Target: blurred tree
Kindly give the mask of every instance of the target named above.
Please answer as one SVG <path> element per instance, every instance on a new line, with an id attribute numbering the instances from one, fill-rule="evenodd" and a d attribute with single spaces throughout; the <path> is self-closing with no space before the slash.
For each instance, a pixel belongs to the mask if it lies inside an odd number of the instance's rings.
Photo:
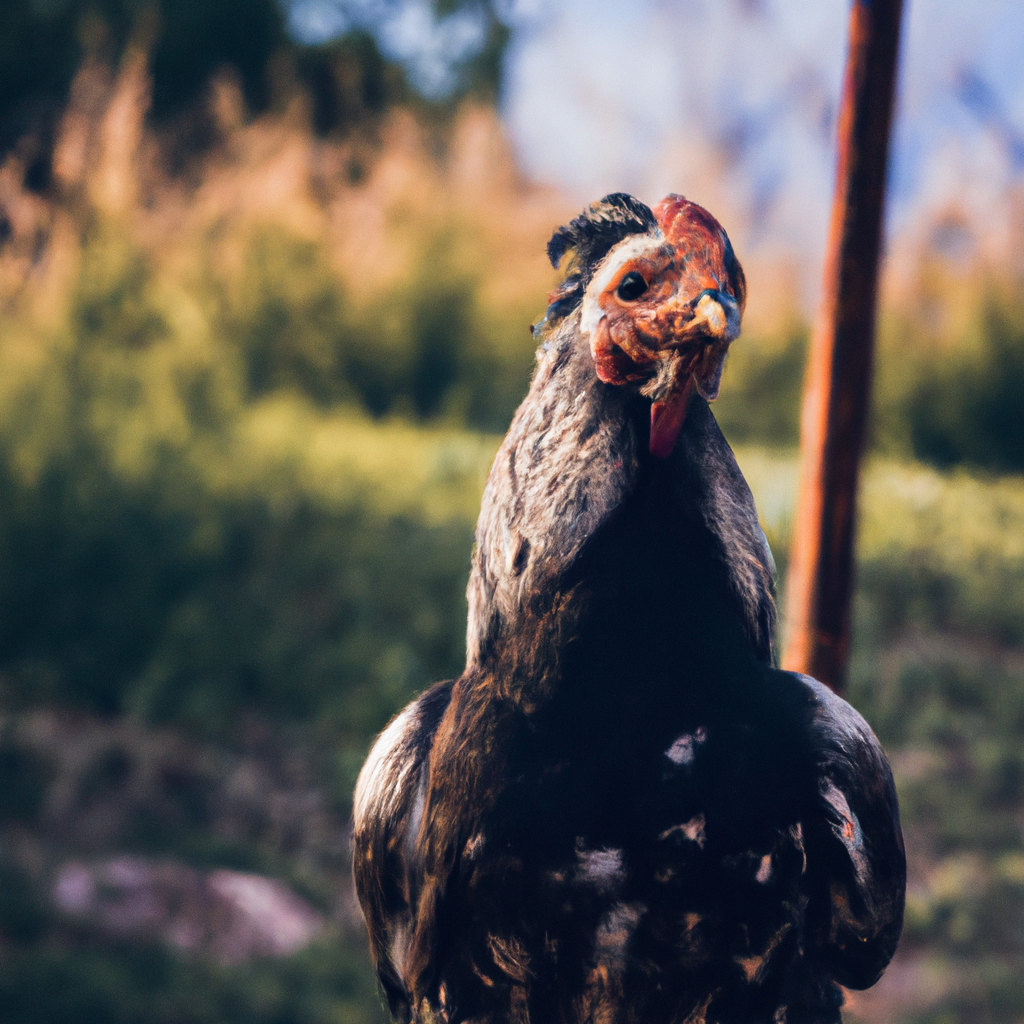
<path id="1" fill-rule="evenodd" d="M 358 30 L 319 45 L 299 47 L 295 57 L 298 77 L 308 90 L 312 101 L 313 126 L 320 135 L 339 130 L 343 131 L 377 118 L 392 105 L 411 102 L 414 94 L 402 69 L 383 57 L 370 34 Z"/>
<path id="2" fill-rule="evenodd" d="M 269 100 L 265 69 L 272 54 L 288 44 L 283 13 L 276 0 L 217 0 L 216 4 L 195 0 L 6 0 L 0 7 L 0 142 L 8 146 L 37 125 L 41 116 L 61 105 L 73 75 L 86 54 L 92 52 L 109 61 L 116 61 L 135 31 L 144 26 L 156 30 L 152 62 L 154 78 L 154 114 L 159 117 L 181 108 L 202 92 L 210 75 L 227 64 L 238 72 L 247 100 L 258 110 Z"/>
<path id="3" fill-rule="evenodd" d="M 399 5 L 384 2 L 359 21 L 349 20 L 345 32 L 303 43 L 287 33 L 286 4 L 275 0 L 5 0 L 0 6 L 0 155 L 27 137 L 34 138 L 38 156 L 30 181 L 38 188 L 48 181 L 48 143 L 73 76 L 88 53 L 115 65 L 133 37 L 150 41 L 153 84 L 151 118 L 159 123 L 175 117 L 202 97 L 212 75 L 229 68 L 238 78 L 249 109 L 259 113 L 274 100 L 274 68 L 291 67 L 299 84 L 312 95 L 315 128 L 321 133 L 343 129 L 377 116 L 394 103 L 408 103 L 418 97 L 402 65 L 415 65 L 421 56 L 414 46 L 387 59 L 376 41 L 388 19 L 397 16 Z M 490 5 L 461 0 L 436 5 L 435 16 L 442 19 L 460 11 L 470 11 L 479 23 L 478 41 L 451 56 L 452 72 L 424 105 L 447 111 L 457 99 L 471 93 L 492 101 L 497 92 L 501 59 L 509 33 Z"/>
<path id="4" fill-rule="evenodd" d="M 271 99 L 266 66 L 272 56 L 287 45 L 281 8 L 274 0 L 160 0 L 158 36 L 152 56 L 153 92 L 153 111 L 158 118 L 194 101 L 204 91 L 210 76 L 225 66 L 231 66 L 239 76 L 247 102 L 255 110 L 263 109 Z M 105 2 L 141 4 L 145 0 L 105 0 Z"/>

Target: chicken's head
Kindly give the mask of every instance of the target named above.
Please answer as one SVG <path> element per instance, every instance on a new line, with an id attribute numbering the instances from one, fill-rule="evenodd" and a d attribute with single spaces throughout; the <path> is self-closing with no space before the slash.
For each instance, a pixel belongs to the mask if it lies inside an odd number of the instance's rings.
<path id="1" fill-rule="evenodd" d="M 724 229 L 708 211 L 678 195 L 668 195 L 652 211 L 631 197 L 619 194 L 606 197 L 554 236 L 548 252 L 556 266 L 566 251 L 574 252 L 565 283 L 553 296 L 549 316 L 560 306 L 580 304 L 580 329 L 589 342 L 598 378 L 609 385 L 630 385 L 651 401 L 650 451 L 655 457 L 666 458 L 674 449 L 693 389 L 709 400 L 717 396 L 727 349 L 739 333 L 746 289 L 744 276 Z"/>

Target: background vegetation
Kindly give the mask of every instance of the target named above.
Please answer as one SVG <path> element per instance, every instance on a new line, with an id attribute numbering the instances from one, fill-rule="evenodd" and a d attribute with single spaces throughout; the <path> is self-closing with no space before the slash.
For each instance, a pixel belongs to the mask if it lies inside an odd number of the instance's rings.
<path id="1" fill-rule="evenodd" d="M 489 104 L 487 62 L 468 70 L 455 100 L 429 105 L 362 35 L 313 51 L 288 42 L 274 4 L 133 6 L 23 3 L 0 13 L 0 94 L 6 146 L 0 188 L 0 1019 L 13 1022 L 362 1022 L 382 1019 L 348 882 L 347 823 L 353 779 L 374 733 L 418 690 L 462 667 L 465 582 L 475 514 L 490 459 L 528 380 L 533 356 L 527 325 L 541 314 L 552 275 L 541 254 L 550 229 L 576 211 L 518 177 Z M 912 287 L 889 298 L 884 315 L 871 469 L 865 487 L 852 699 L 874 724 L 896 763 L 913 871 L 905 946 L 878 994 L 855 999 L 852 1012 L 870 1020 L 1008 1022 L 1024 1019 L 1024 754 L 1024 480 L 1024 448 L 1024 284 L 1005 270 L 922 256 Z M 798 401 L 808 329 L 795 312 L 785 323 L 755 323 L 732 355 L 718 416 L 738 450 L 783 569 L 795 483 Z M 73 900 L 73 878 L 155 877 L 175 898 L 226 870 L 281 880 L 320 923 L 315 941 L 288 955 L 218 953 L 215 939 L 186 941 L 157 910 L 137 921 Z M 241 35 L 222 30 L 229 15 L 250 26 Z"/>

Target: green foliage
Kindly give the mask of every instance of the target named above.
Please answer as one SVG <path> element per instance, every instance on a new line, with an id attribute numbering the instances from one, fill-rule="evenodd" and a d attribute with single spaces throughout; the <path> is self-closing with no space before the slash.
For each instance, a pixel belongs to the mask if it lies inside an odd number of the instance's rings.
<path id="1" fill-rule="evenodd" d="M 146 258 L 116 233 L 97 231 L 87 244 L 66 324 L 55 336 L 36 335 L 34 346 L 45 358 L 27 368 L 8 355 L 0 445 L 0 682 L 8 708 L 50 701 L 106 714 L 136 713 L 151 721 L 174 721 L 208 734 L 226 735 L 245 710 L 277 719 L 331 722 L 363 750 L 367 739 L 412 693 L 460 668 L 465 582 L 478 487 L 495 442 L 392 425 L 374 429 L 351 405 L 382 414 L 399 409 L 426 416 L 483 401 L 494 383 L 456 357 L 470 346 L 472 291 L 456 279 L 446 287 L 443 259 L 433 259 L 430 283 L 418 279 L 368 312 L 352 312 L 315 248 L 274 233 L 257 235 L 247 250 L 238 294 L 211 286 L 185 298 L 161 281 Z M 14 330 L 1 351 L 16 352 L 21 340 Z"/>
<path id="2" fill-rule="evenodd" d="M 125 487 L 102 472 L 86 489 L 65 470 L 53 469 L 31 488 L 14 489 L 7 480 L 2 526 L 5 572 L 0 578 L 0 648 L 7 704 L 22 707 L 46 698 L 105 713 L 133 711 L 153 720 L 177 720 L 200 730 L 226 731 L 244 708 L 287 718 L 331 715 L 362 730 L 378 727 L 404 696 L 459 667 L 458 637 L 470 540 L 469 524 L 431 527 L 402 516 L 392 518 L 364 508 L 322 509 L 297 494 L 294 507 L 271 511 L 259 497 L 221 500 L 193 491 L 191 502 L 166 508 L 158 487 Z"/>
<path id="3" fill-rule="evenodd" d="M 936 979 L 934 985 L 919 989 L 901 1021 L 1010 1022 L 1019 1020 L 1024 1000 L 1024 859 L 1021 855 L 1021 810 L 1024 805 L 1024 763 L 1018 742 L 1024 723 L 1024 665 L 1019 656 L 963 638 L 918 633 L 879 651 L 862 644 L 857 654 L 849 698 L 864 711 L 893 755 L 908 848 L 914 872 L 908 898 L 902 957 L 923 962 Z"/>
<path id="4" fill-rule="evenodd" d="M 483 430 L 503 431 L 525 390 L 533 363 L 533 346 L 525 327 L 515 333 L 497 312 L 482 307 L 477 297 L 483 281 L 464 270 L 456 254 L 457 240 L 450 234 L 427 239 L 415 256 L 414 272 L 358 306 L 346 301 L 343 286 L 317 245 L 268 227 L 247 242 L 241 284 L 237 289 L 196 289 L 211 311 L 210 328 L 230 363 L 242 374 L 240 400 L 251 401 L 288 389 L 324 409 L 353 404 L 375 418 L 398 414 L 423 421 L 439 419 Z M 119 311 L 119 331 L 159 330 L 159 315 L 151 312 L 149 323 L 136 325 L 123 295 L 108 295 L 104 300 Z M 197 399 L 207 391 L 197 385 Z"/>
<path id="5" fill-rule="evenodd" d="M 945 476 L 923 467 L 899 467 L 881 462 L 873 466 L 865 479 L 860 544 L 860 586 L 873 597 L 872 628 L 888 641 L 915 628 L 986 638 L 991 643 L 1020 646 L 1024 639 L 1024 481 L 1012 477 L 997 481 L 974 477 L 965 472 Z"/>
<path id="6" fill-rule="evenodd" d="M 1024 289 L 1003 284 L 989 287 L 975 315 L 940 330 L 930 324 L 927 302 L 919 298 L 914 304 L 888 310 L 882 322 L 869 448 L 946 469 L 961 466 L 997 473 L 1024 473 L 1024 327 Z M 731 351 L 721 398 L 714 409 L 724 431 L 734 442 L 790 447 L 799 441 L 799 417 L 808 339 L 806 327 L 798 325 L 774 338 L 742 337 Z"/>
<path id="7" fill-rule="evenodd" d="M 6 952 L 0 979 L 0 1017 L 10 1024 L 53 1024 L 58 1021 L 74 1021 L 78 1024 L 266 1024 L 372 1024 L 386 1019 L 371 982 L 369 966 L 363 946 L 335 936 L 312 945 L 288 960 L 268 960 L 237 967 L 181 958 L 156 945 L 120 943 L 81 944 L 73 939 L 57 947 L 31 944 Z"/>
<path id="8" fill-rule="evenodd" d="M 882 320 L 873 434 L 878 448 L 945 468 L 963 465 L 996 473 L 1024 473 L 1024 406 L 1019 399 L 1024 387 L 1024 283 L 1011 279 L 998 280 L 990 275 L 974 283 L 968 295 L 943 295 L 943 287 L 972 285 L 971 277 L 965 282 L 926 282 L 913 301 L 889 310 Z"/>
<path id="9" fill-rule="evenodd" d="M 1019 302 L 999 301 L 993 296 L 986 302 L 982 315 L 979 350 L 960 349 L 941 360 L 931 360 L 922 364 L 907 401 L 906 415 L 909 425 L 912 450 L 915 457 L 942 466 L 969 464 L 996 472 L 1024 472 L 1024 354 L 1024 319 Z"/>
<path id="10" fill-rule="evenodd" d="M 730 351 L 722 394 L 715 404 L 715 415 L 727 436 L 735 443 L 791 447 L 799 441 L 799 416 L 807 347 L 807 330 L 797 323 L 779 338 L 742 337 Z"/>

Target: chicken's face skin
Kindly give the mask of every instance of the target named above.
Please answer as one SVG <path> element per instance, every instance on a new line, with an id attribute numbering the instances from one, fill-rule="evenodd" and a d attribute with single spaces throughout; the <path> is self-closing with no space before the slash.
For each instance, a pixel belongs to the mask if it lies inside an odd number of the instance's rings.
<path id="1" fill-rule="evenodd" d="M 584 293 L 579 330 L 589 341 L 597 376 L 608 385 L 638 385 L 640 392 L 651 400 L 650 452 L 661 459 L 673 452 L 693 389 L 709 400 L 716 398 L 728 347 L 738 337 L 745 296 L 745 278 L 724 230 L 707 211 L 677 195 L 669 195 L 653 211 L 659 226 L 646 234 L 630 236 L 611 249 L 598 268 Z"/>

